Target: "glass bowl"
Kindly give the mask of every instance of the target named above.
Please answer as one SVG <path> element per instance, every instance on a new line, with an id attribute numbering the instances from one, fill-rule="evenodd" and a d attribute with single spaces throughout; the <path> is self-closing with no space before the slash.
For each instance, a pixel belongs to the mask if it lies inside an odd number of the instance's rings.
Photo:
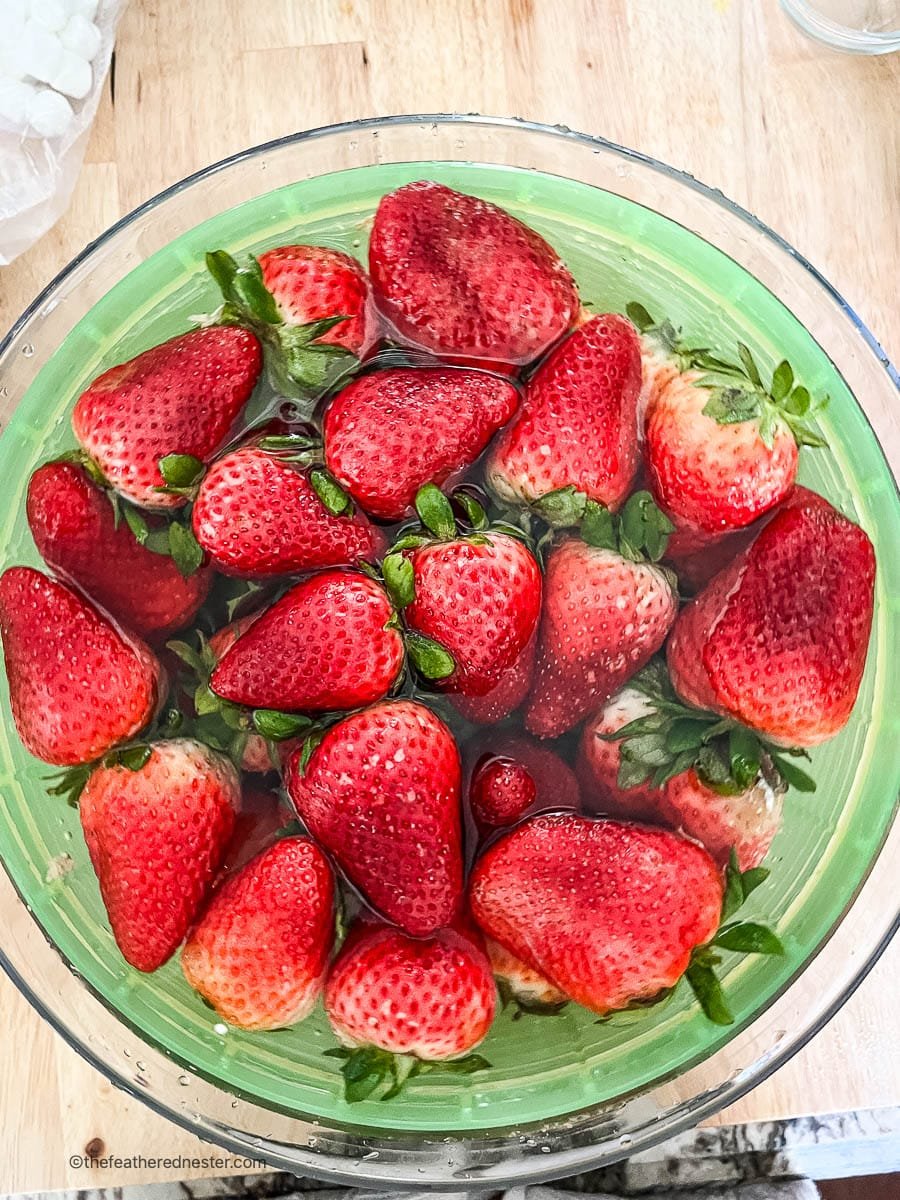
<path id="1" fill-rule="evenodd" d="M 804 453 L 802 476 L 867 528 L 878 553 L 877 607 L 868 666 L 852 721 L 836 740 L 812 752 L 818 792 L 789 797 L 787 819 L 770 856 L 772 875 L 748 911 L 775 922 L 786 944 L 785 958 L 726 961 L 724 982 L 737 1022 L 726 1030 L 707 1023 L 683 986 L 670 1003 L 634 1019 L 630 1013 L 603 1023 L 573 1005 L 557 1018 L 498 1019 L 483 1049 L 492 1069 L 471 1077 L 426 1075 L 391 1103 L 344 1104 L 335 1060 L 321 1056 L 332 1041 L 322 1011 L 296 1029 L 261 1035 L 225 1029 L 185 984 L 177 959 L 150 977 L 130 970 L 114 948 L 73 810 L 43 793 L 46 768 L 25 754 L 14 735 L 4 688 L 0 741 L 0 897 L 4 967 L 32 1002 L 65 1038 L 110 1079 L 198 1135 L 290 1171 L 349 1182 L 451 1189 L 557 1177 L 624 1157 L 683 1129 L 741 1096 L 804 1044 L 850 995 L 886 943 L 897 920 L 894 866 L 900 834 L 891 824 L 900 782 L 900 711 L 888 701 L 900 688 L 900 502 L 882 445 L 898 455 L 897 378 L 872 336 L 838 294 L 784 241 L 716 191 L 635 152 L 567 130 L 493 118 L 424 116 L 362 121 L 303 133 L 246 151 L 196 174 L 143 205 L 82 252 L 27 310 L 0 347 L 0 400 L 8 426 L 0 443 L 4 562 L 37 562 L 22 514 L 26 482 L 36 463 L 71 442 L 67 416 L 78 393 L 98 371 L 174 334 L 215 303 L 202 252 L 213 247 L 257 251 L 288 240 L 323 241 L 364 254 L 369 219 L 380 194 L 410 179 L 432 177 L 498 201 L 546 234 L 576 272 L 585 301 L 619 311 L 630 298 L 682 325 L 692 338 L 717 347 L 743 339 L 769 368 L 786 355 L 809 387 L 833 397 L 822 424 L 833 450 Z"/>

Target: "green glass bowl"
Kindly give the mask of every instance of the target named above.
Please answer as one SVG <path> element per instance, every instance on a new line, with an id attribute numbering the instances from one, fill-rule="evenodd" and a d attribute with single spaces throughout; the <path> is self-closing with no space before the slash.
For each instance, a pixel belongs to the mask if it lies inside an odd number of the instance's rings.
<path id="1" fill-rule="evenodd" d="M 74 810 L 44 793 L 45 768 L 22 749 L 13 730 L 4 683 L 0 746 L 0 843 L 4 965 L 45 1016 L 102 1071 L 196 1133 L 293 1171 L 351 1180 L 447 1187 L 554 1176 L 632 1153 L 734 1100 L 803 1043 L 851 992 L 889 935 L 897 912 L 883 851 L 900 789 L 900 713 L 888 700 L 900 690 L 900 502 L 882 445 L 900 447 L 895 373 L 852 311 L 799 256 L 753 218 L 686 176 L 598 139 L 523 123 L 483 118 L 401 117 L 317 130 L 249 151 L 188 179 L 129 215 L 77 258 L 29 309 L 0 348 L 0 399 L 11 416 L 0 444 L 3 564 L 39 562 L 23 516 L 26 484 L 35 465 L 72 443 L 68 417 L 77 395 L 98 372 L 180 331 L 217 301 L 202 259 L 209 248 L 256 252 L 292 240 L 327 243 L 365 257 L 368 227 L 380 195 L 409 180 L 428 177 L 494 200 L 540 230 L 563 255 L 595 310 L 621 310 L 631 298 L 674 321 L 695 341 L 724 349 L 743 339 L 769 369 L 784 356 L 811 390 L 832 396 L 822 426 L 832 450 L 803 452 L 800 480 L 824 494 L 867 530 L 875 544 L 879 567 L 874 628 L 864 681 L 852 719 L 837 739 L 813 751 L 814 795 L 789 794 L 784 824 L 769 857 L 772 875 L 747 910 L 776 924 L 787 949 L 783 960 L 725 957 L 725 985 L 737 1022 L 726 1030 L 706 1022 L 684 986 L 660 1009 L 601 1022 L 572 1004 L 557 1018 L 499 1016 L 482 1049 L 492 1068 L 473 1077 L 426 1075 L 390 1103 L 344 1104 L 336 1061 L 321 1055 L 333 1042 L 322 1010 L 294 1029 L 261 1035 L 226 1029 L 186 985 L 177 958 L 149 977 L 126 966 L 111 937 Z"/>

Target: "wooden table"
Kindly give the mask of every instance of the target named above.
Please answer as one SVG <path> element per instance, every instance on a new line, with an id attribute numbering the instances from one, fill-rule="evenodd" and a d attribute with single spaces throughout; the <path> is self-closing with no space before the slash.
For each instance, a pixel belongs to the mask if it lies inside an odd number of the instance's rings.
<path id="1" fill-rule="evenodd" d="M 119 28 L 113 86 L 108 79 L 83 170 L 68 213 L 36 247 L 0 273 L 0 330 L 7 327 L 25 304 L 72 255 L 125 211 L 194 169 L 248 145 L 302 128 L 374 114 L 450 111 L 514 114 L 598 133 L 658 157 L 720 188 L 778 230 L 836 284 L 898 362 L 900 346 L 895 274 L 900 256 L 900 124 L 897 120 L 900 56 L 868 59 L 837 55 L 808 42 L 783 18 L 774 0 L 416 0 L 132 0 Z M 50 1031 L 3 976 L 0 986 L 0 1192 L 135 1183 L 204 1174 L 181 1170 L 84 1171 L 67 1164 L 89 1144 L 122 1156 L 203 1154 L 202 1144 L 117 1092 Z M 717 1120 L 723 1123 L 895 1104 L 900 1100 L 900 1015 L 896 1003 L 900 948 L 893 948 L 831 1025 L 785 1068 Z"/>

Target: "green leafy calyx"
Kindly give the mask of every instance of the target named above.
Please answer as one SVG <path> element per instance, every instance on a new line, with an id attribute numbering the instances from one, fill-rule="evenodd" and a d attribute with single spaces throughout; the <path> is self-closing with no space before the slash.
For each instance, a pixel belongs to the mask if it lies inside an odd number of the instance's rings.
<path id="1" fill-rule="evenodd" d="M 480 1055 L 474 1054 L 448 1061 L 425 1061 L 409 1055 L 396 1055 L 375 1046 L 364 1046 L 353 1049 L 338 1047 L 325 1051 L 324 1056 L 342 1060 L 341 1073 L 344 1079 L 345 1099 L 349 1104 L 366 1100 L 387 1101 L 398 1095 L 408 1081 L 426 1072 L 469 1074 L 489 1069 L 490 1063 Z"/>
<path id="2" fill-rule="evenodd" d="M 788 784 L 805 793 L 815 790 L 815 781 L 790 759 L 807 756 L 804 750 L 777 747 L 736 721 L 685 704 L 674 691 L 663 661 L 655 659 L 633 677 L 629 685 L 644 696 L 650 711 L 614 732 L 599 736 L 620 743 L 619 786 L 625 790 L 647 784 L 660 789 L 672 778 L 692 768 L 706 786 L 723 795 L 740 795 L 760 781 L 777 790 Z"/>
<path id="3" fill-rule="evenodd" d="M 719 1025 L 731 1025 L 734 1019 L 716 971 L 722 960 L 720 950 L 746 954 L 760 954 L 770 956 L 782 956 L 785 952 L 782 942 L 770 928 L 753 921 L 731 921 L 730 918 L 768 877 L 769 871 L 759 866 L 741 873 L 733 847 L 725 871 L 725 884 L 720 927 L 711 940 L 693 951 L 686 975 L 687 980 L 708 1019 Z"/>
<path id="4" fill-rule="evenodd" d="M 282 395 L 299 398 L 307 397 L 311 393 L 320 395 L 342 382 L 359 368 L 359 359 L 344 347 L 320 340 L 337 326 L 351 318 L 345 314 L 338 314 L 299 325 L 286 323 L 275 298 L 265 284 L 261 267 L 257 259 L 250 254 L 240 263 L 223 249 L 206 253 L 206 264 L 223 297 L 223 303 L 210 320 L 214 323 L 239 324 L 251 327 L 267 348 L 267 362 L 272 385 Z"/>
<path id="5" fill-rule="evenodd" d="M 709 389 L 709 396 L 702 413 L 722 425 L 757 421 L 761 440 L 768 449 L 772 449 L 779 426 L 787 425 L 799 446 L 826 447 L 828 442 L 810 425 L 830 401 L 826 394 L 814 399 L 806 387 L 796 382 L 794 370 L 786 359 L 776 364 L 768 386 L 750 348 L 740 341 L 737 345 L 739 363 L 724 359 L 705 347 L 690 347 L 683 341 L 680 331 L 667 320 L 657 323 L 642 305 L 632 302 L 626 306 L 626 314 L 642 334 L 656 340 L 664 351 L 677 360 L 680 371 L 698 371 L 703 373 L 694 385 Z"/>
<path id="6" fill-rule="evenodd" d="M 350 496 L 326 469 L 318 467 L 310 471 L 309 479 L 310 483 L 326 510 L 333 516 L 351 515 L 353 511 L 353 504 Z"/>
<path id="7" fill-rule="evenodd" d="M 633 561 L 658 562 L 664 555 L 673 524 L 656 504 L 650 492 L 643 490 L 633 493 L 618 513 L 614 513 L 570 485 L 546 494 L 532 504 L 532 510 L 554 528 L 577 527 L 582 539 L 594 547 L 612 550 Z"/>

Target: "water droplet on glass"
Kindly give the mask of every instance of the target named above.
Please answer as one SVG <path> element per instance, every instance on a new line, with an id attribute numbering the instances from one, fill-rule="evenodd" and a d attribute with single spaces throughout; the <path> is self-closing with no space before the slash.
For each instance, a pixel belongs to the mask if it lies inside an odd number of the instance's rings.
<path id="1" fill-rule="evenodd" d="M 619 1140 L 619 1145 L 624 1147 L 631 1145 L 633 1140 L 631 1136 L 626 1134 L 621 1136 Z"/>
<path id="2" fill-rule="evenodd" d="M 547 1154 L 551 1153 L 551 1147 L 544 1145 L 540 1146 L 540 1153 Z"/>
<path id="3" fill-rule="evenodd" d="M 126 1058 L 130 1058 L 131 1056 L 131 1052 L 127 1049 L 123 1049 L 123 1053 Z"/>
<path id="4" fill-rule="evenodd" d="M 31 343 L 27 343 L 22 346 L 21 352 L 24 356 L 29 358 L 34 355 L 34 347 Z"/>
<path id="5" fill-rule="evenodd" d="M 239 1103 L 237 1099 L 235 1099 L 231 1101 L 231 1107 L 233 1108 L 237 1108 Z"/>
<path id="6" fill-rule="evenodd" d="M 227 1034 L 228 1030 L 227 1026 L 223 1023 L 219 1022 L 213 1026 L 213 1032 L 220 1036 L 224 1036 Z"/>
<path id="7" fill-rule="evenodd" d="M 178 1082 L 180 1086 L 187 1087 L 190 1083 L 190 1078 L 186 1075 L 183 1074 L 178 1077 Z"/>
<path id="8" fill-rule="evenodd" d="M 136 1060 L 136 1066 L 138 1070 L 142 1072 L 146 1070 L 146 1064 L 140 1060 Z"/>

